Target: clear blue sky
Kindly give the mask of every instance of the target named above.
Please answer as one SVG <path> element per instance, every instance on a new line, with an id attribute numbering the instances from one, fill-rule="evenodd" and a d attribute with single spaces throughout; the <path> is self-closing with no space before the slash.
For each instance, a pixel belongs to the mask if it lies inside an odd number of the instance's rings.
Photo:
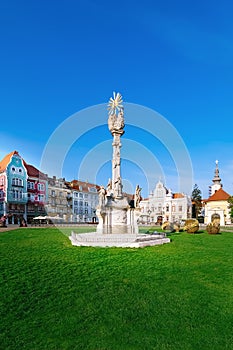
<path id="1" fill-rule="evenodd" d="M 218 158 L 223 187 L 226 191 L 233 195 L 232 119 L 233 115 L 233 5 L 231 1 L 167 1 L 137 1 L 21 0 L 0 1 L 0 24 L 1 38 L 0 111 L 1 117 L 0 140 L 0 159 L 9 152 L 16 149 L 27 162 L 39 166 L 43 150 L 51 135 L 68 117 L 85 108 L 107 102 L 113 91 L 121 92 L 126 102 L 138 104 L 154 110 L 161 114 L 177 131 L 186 145 L 192 161 L 194 180 L 202 191 L 203 197 L 208 196 L 208 189 L 214 174 L 215 160 Z M 69 150 L 61 173 L 69 180 L 77 176 L 79 165 L 85 155 L 103 142 L 112 138 L 106 127 L 100 127 L 81 136 Z M 157 159 L 165 175 L 167 187 L 178 190 L 172 165 L 171 156 L 160 144 L 143 130 L 135 130 L 129 125 L 123 138 L 135 140 L 153 153 Z M 123 175 L 134 187 L 137 181 L 143 188 L 144 180 L 142 174 L 137 176 L 139 166 L 129 159 L 122 162 Z M 102 182 L 109 177 L 109 164 L 103 164 L 97 175 L 98 182 Z M 154 173 L 154 184 L 160 177 L 159 173 Z M 91 179 L 91 174 L 82 174 Z M 137 155 L 140 159 L 140 148 Z M 93 114 L 93 120 L 98 117 Z M 145 197 L 148 192 L 144 189 Z"/>

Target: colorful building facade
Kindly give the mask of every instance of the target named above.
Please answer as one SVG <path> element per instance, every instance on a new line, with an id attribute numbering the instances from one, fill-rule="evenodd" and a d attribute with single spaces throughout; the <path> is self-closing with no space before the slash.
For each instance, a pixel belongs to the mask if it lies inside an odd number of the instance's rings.
<path id="1" fill-rule="evenodd" d="M 44 206 L 47 200 L 47 176 L 31 165 L 27 164 L 17 151 L 13 151 L 5 156 L 0 163 L 0 216 L 6 216 L 8 223 L 15 224 L 19 224 L 23 219 L 26 221 L 31 221 L 38 213 L 43 214 L 45 213 Z"/>

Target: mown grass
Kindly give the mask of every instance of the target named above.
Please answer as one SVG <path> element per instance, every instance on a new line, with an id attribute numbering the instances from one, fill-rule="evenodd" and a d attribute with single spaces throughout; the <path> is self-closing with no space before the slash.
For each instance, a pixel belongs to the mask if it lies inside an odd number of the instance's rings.
<path id="1" fill-rule="evenodd" d="M 139 249 L 73 247 L 68 238 L 56 228 L 32 228 L 0 233 L 0 307 L 1 311 L 0 326 L 0 349 L 7 350 L 27 349 L 32 350 L 40 350 L 52 349 L 56 350 L 81 349 L 101 350 L 148 349 L 191 349 L 210 350 L 232 349 L 233 339 L 232 333 L 233 321 L 233 233 L 224 233 L 217 235 L 180 233 L 171 236 L 172 240 L 170 244 Z"/>

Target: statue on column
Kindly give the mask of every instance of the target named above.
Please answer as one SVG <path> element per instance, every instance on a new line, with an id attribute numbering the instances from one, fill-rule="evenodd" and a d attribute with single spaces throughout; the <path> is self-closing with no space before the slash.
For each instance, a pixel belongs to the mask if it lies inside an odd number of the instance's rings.
<path id="1" fill-rule="evenodd" d="M 115 91 L 110 99 L 108 105 L 108 112 L 109 116 L 108 121 L 108 126 L 111 133 L 113 137 L 113 144 L 112 142 L 113 147 L 112 170 L 112 176 L 111 185 L 112 195 L 118 198 L 122 198 L 122 190 L 121 167 L 121 162 L 120 151 L 121 145 L 120 138 L 124 133 L 124 114 L 123 101 L 122 97 L 120 93 L 115 93 Z M 110 187 L 106 192 L 110 193 Z"/>
<path id="2" fill-rule="evenodd" d="M 141 198 L 141 187 L 140 189 L 139 185 L 137 185 L 135 190 L 134 201 L 134 207 L 137 208 L 139 207 L 139 205 Z"/>
<path id="3" fill-rule="evenodd" d="M 99 192 L 99 206 L 102 207 L 105 205 L 105 199 L 106 191 L 104 187 L 105 186 L 101 186 Z"/>
<path id="4" fill-rule="evenodd" d="M 109 113 L 108 124 L 109 129 L 111 132 L 112 133 L 115 131 L 123 131 L 124 125 L 124 109 L 122 104 L 123 100 L 121 94 L 119 93 L 116 94 L 114 91 L 113 96 L 113 98 L 111 97 L 108 104 L 108 109 Z"/>
<path id="5" fill-rule="evenodd" d="M 109 180 L 107 186 L 106 195 L 108 196 L 112 196 L 113 192 L 112 185 L 112 181 L 109 177 Z"/>

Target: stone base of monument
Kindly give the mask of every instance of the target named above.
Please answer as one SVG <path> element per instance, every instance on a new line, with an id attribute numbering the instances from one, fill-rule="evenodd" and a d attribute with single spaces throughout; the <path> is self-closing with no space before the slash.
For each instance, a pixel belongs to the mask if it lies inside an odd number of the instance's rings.
<path id="1" fill-rule="evenodd" d="M 134 248 L 140 248 L 148 246 L 160 245 L 171 242 L 169 238 L 167 238 L 165 234 L 152 234 L 154 235 L 143 234 L 99 234 L 95 232 L 91 233 L 77 234 L 79 233 L 72 232 L 70 238 L 72 245 L 77 246 L 81 246 L 104 247 L 111 247 Z"/>

